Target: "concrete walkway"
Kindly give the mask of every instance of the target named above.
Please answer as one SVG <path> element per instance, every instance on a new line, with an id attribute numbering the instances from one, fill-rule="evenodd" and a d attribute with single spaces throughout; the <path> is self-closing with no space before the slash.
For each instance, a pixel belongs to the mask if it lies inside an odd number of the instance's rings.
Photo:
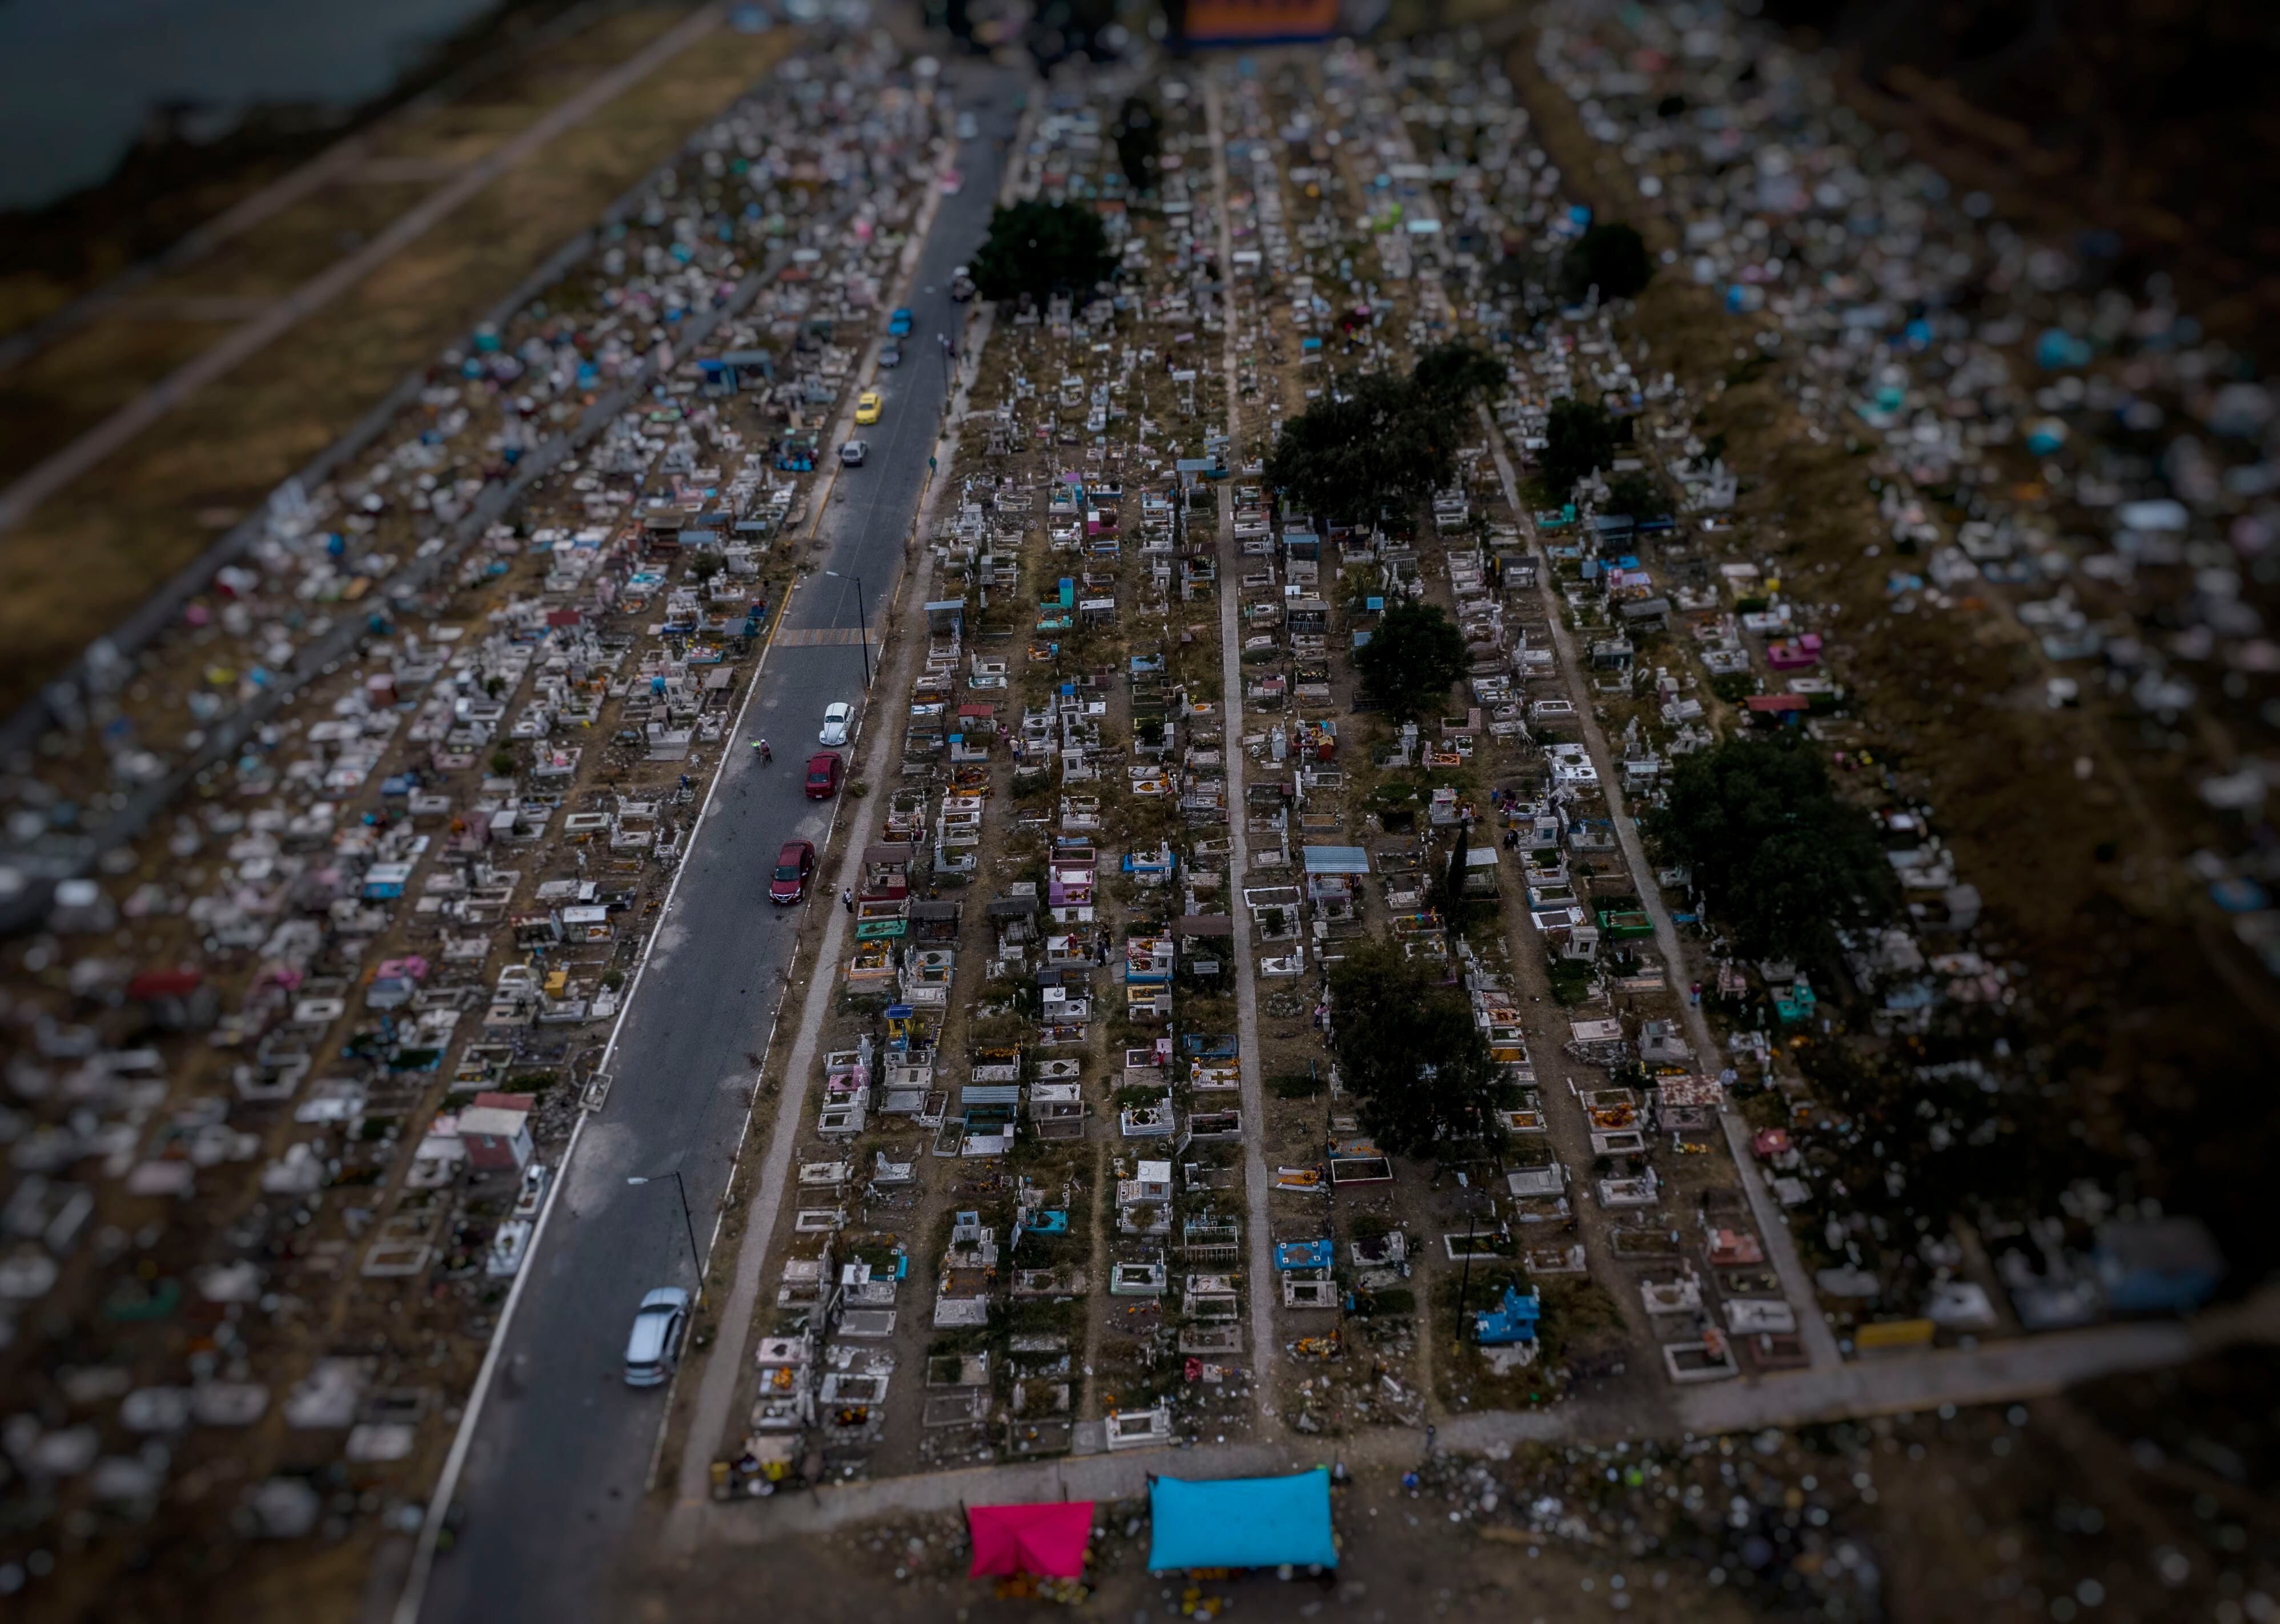
<path id="1" fill-rule="evenodd" d="M 1684 952 L 1625 801 L 1612 755 L 1593 708 L 1574 640 L 1564 622 L 1550 564 L 1529 511 L 1522 502 L 1506 441 L 1490 410 L 1484 404 L 1478 412 L 1506 499 L 1539 564 L 1538 589 L 1544 603 L 1563 681 L 1569 692 L 1636 891 L 1654 927 L 1655 941 L 1675 988 L 1686 979 Z M 1722 1110 L 1722 1121 L 1742 1187 L 1761 1238 L 1797 1316 L 1805 1349 L 1817 1366 L 1842 1359 L 1784 1217 L 1772 1200 L 1747 1149 L 1747 1130 L 1737 1112 Z M 1701 1068 L 1714 1075 L 1723 1068 L 1722 1052 L 1699 1006 L 1681 997 L 1678 1009 Z M 1428 313 L 1445 314 L 1437 282 L 1426 287 Z M 1429 192 L 1413 205 L 1421 220 L 1436 218 Z M 1399 143 L 1413 162 L 1416 156 L 1404 126 Z"/>
<path id="2" fill-rule="evenodd" d="M 1226 764 L 1229 844 L 1229 897 L 1238 1015 L 1240 1095 L 1244 1111 L 1249 1312 L 1253 1392 L 1262 1426 L 1275 1417 L 1269 1374 L 1278 1346 L 1269 1292 L 1278 1280 L 1272 1266 L 1268 1177 L 1262 1143 L 1266 1127 L 1258 1016 L 1258 986 L 1254 953 L 1240 897 L 1250 865 L 1246 823 L 1238 569 L 1231 493 L 1221 492 L 1217 506 L 1220 614 L 1222 664 L 1223 758 Z M 1223 109 L 1217 84 L 1207 81 L 1205 103 L 1221 266 L 1233 263 Z M 1223 356 L 1229 415 L 1226 428 L 1230 455 L 1237 445 L 1237 343 L 1234 308 L 1230 301 L 1223 306 Z"/>
<path id="3" fill-rule="evenodd" d="M 2280 1343 L 2280 1292 L 2267 1290 L 2246 1303 L 2192 1320 L 2108 1326 L 1966 1350 L 1925 1351 L 1750 1381 L 1729 1381 L 1681 1393 L 1675 1404 L 1678 1423 L 1689 1435 L 1708 1435 L 1864 1417 L 2044 1398 L 2073 1385 L 2115 1374 L 2168 1367 L 2241 1343 Z M 1134 1497 L 1144 1492 L 1151 1475 L 1206 1479 L 1290 1472 L 1338 1459 L 1355 1466 L 1406 1466 L 1418 1459 L 1421 1443 L 1413 1429 L 1377 1428 L 1343 1438 L 1147 1451 L 875 1481 L 696 1509 L 689 1525 L 699 1542 L 751 1545 L 797 1538 L 892 1515 L 949 1512 L 970 1504 Z M 1527 1443 L 1601 1443 L 1637 1437 L 1628 1407 L 1587 1401 L 1544 1411 L 1479 1413 L 1450 1420 L 1439 1428 L 1437 1448 L 1461 1452 Z"/>

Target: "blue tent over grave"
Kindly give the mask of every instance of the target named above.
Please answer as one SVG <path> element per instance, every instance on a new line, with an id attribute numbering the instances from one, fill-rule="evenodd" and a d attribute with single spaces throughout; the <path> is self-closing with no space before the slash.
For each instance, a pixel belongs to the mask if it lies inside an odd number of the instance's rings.
<path id="1" fill-rule="evenodd" d="M 1329 1473 L 1326 1466 L 1288 1476 L 1196 1482 L 1159 1476 L 1152 1482 L 1152 1541 L 1148 1566 L 1152 1572 L 1217 1567 L 1237 1568 L 1275 1567 L 1282 1565 L 1336 1566 L 1339 1559 L 1331 1528 Z"/>

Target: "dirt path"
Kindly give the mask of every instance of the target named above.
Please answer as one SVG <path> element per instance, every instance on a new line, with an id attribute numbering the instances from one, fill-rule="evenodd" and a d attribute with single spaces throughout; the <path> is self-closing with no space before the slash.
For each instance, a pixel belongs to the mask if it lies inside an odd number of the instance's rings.
<path id="1" fill-rule="evenodd" d="M 1111 1263 L 1109 1226 L 1113 1220 L 1107 1193 L 1112 1182 L 1111 1146 L 1105 1137 L 1095 1144 L 1091 1202 L 1091 1245 L 1087 1284 L 1094 1296 L 1093 1311 L 1088 1317 L 1082 1374 L 1082 1395 L 1075 1412 L 1085 1421 L 1098 1421 L 1101 1418 L 1100 1386 L 1097 1373 L 1100 1366 L 1105 1311 L 1114 1301 L 1105 1295 Z"/>
<path id="2" fill-rule="evenodd" d="M 1501 430 L 1484 406 L 1479 413 L 1505 495 L 1539 565 L 1538 585 L 1560 671 L 1594 766 L 1636 894 L 1654 925 L 1654 941 L 1675 982 L 1687 977 L 1687 958 L 1624 799 L 1619 774 L 1583 681 L 1574 637 L 1565 624 L 1553 589 L 1550 562 L 1524 503 Z M 1787 1221 L 1774 1206 L 1747 1151 L 1746 1128 L 1737 1112 L 1727 1106 L 1720 1112 L 1732 1158 L 1760 1235 L 1796 1315 L 1807 1351 L 1816 1365 L 1835 1365 L 1841 1359 L 1834 1335 L 1823 1317 Z M 1724 1065 L 1722 1052 L 1698 1004 L 1681 997 L 1676 1004 L 1701 1070 L 1715 1076 Z"/>
<path id="3" fill-rule="evenodd" d="M 1261 1075 L 1257 976 L 1249 927 L 1238 912 L 1233 935 L 1239 1036 L 1241 1095 L 1246 1128 L 1244 1142 L 1249 1311 L 1252 1377 L 1263 1422 L 1275 1415 L 1270 1374 L 1277 1346 L 1269 1291 L 1276 1280 L 1272 1266 L 1268 1177 L 1263 1145 L 1267 1118 Z M 1222 491 L 1218 505 L 1221 635 L 1230 850 L 1230 904 L 1237 899 L 1250 866 L 1245 808 L 1241 632 L 1238 620 L 1237 560 L 1232 504 Z M 1221 264 L 1232 264 L 1232 241 L 1227 210 L 1229 190 L 1223 109 L 1218 86 L 1206 81 L 1206 104 Z M 1236 323 L 1230 311 L 1224 319 L 1223 366 L 1228 391 L 1227 433 L 1230 448 L 1240 444 Z"/>

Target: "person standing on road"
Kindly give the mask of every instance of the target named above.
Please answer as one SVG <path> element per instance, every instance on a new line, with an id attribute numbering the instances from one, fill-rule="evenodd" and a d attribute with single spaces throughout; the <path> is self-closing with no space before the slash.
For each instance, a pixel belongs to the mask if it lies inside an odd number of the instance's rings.
<path id="1" fill-rule="evenodd" d="M 852 895 L 851 889 L 843 889 L 843 906 L 851 916 L 854 911 L 854 899 Z"/>

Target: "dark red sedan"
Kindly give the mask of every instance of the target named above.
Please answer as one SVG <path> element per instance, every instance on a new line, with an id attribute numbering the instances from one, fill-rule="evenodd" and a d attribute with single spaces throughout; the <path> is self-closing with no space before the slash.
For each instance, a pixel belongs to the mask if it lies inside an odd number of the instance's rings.
<path id="1" fill-rule="evenodd" d="M 793 840 L 784 843 L 774 867 L 769 891 L 770 901 L 781 904 L 795 904 L 804 900 L 815 868 L 815 850 L 811 841 Z"/>

